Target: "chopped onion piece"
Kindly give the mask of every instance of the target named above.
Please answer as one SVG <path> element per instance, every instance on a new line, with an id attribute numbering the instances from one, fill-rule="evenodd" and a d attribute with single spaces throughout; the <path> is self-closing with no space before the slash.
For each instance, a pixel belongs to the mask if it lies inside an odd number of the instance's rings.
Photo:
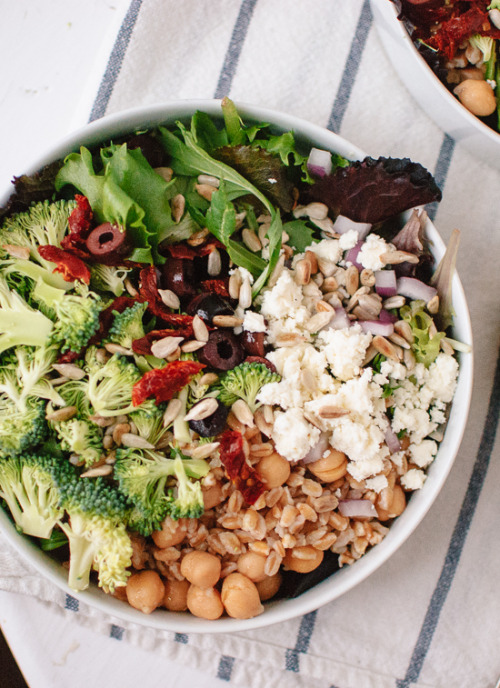
<path id="1" fill-rule="evenodd" d="M 386 337 L 391 335 L 394 331 L 394 325 L 390 322 L 383 322 L 379 320 L 359 320 L 358 322 L 364 332 L 369 333 L 374 335 L 378 335 Z"/>
<path id="2" fill-rule="evenodd" d="M 321 177 L 329 175 L 332 170 L 332 161 L 330 152 L 322 149 L 312 148 L 309 155 L 307 163 L 307 168 L 313 175 Z"/>
<path id="3" fill-rule="evenodd" d="M 328 324 L 324 329 L 337 329 L 335 330 L 346 329 L 351 326 L 351 321 L 348 316 L 344 308 L 335 308 L 335 314 Z"/>
<path id="4" fill-rule="evenodd" d="M 374 505 L 369 499 L 349 499 L 347 500 L 340 500 L 339 505 L 339 511 L 344 516 L 354 518 L 369 518 L 378 517 L 378 514 Z"/>
<path id="5" fill-rule="evenodd" d="M 368 223 L 364 223 L 356 222 L 345 216 L 339 215 L 336 219 L 333 226 L 333 231 L 339 234 L 344 234 L 351 230 L 358 232 L 358 239 L 361 240 L 365 238 L 371 229 L 372 225 Z"/>
<path id="6" fill-rule="evenodd" d="M 397 452 L 401 451 L 401 444 L 399 439 L 392 429 L 389 424 L 385 432 L 385 441 L 388 448 L 391 454 L 397 453 Z"/>
<path id="7" fill-rule="evenodd" d="M 364 268 L 357 260 L 358 255 L 363 245 L 364 241 L 360 240 L 356 245 L 347 252 L 345 259 L 346 262 L 350 262 L 352 264 L 360 271 Z"/>
<path id="8" fill-rule="evenodd" d="M 305 465 L 317 461 L 322 458 L 325 452 L 329 447 L 329 433 L 325 432 L 322 432 L 317 443 L 312 447 L 306 455 L 301 461 Z"/>
<path id="9" fill-rule="evenodd" d="M 397 322 L 398 318 L 397 316 L 391 313 L 387 310 L 386 309 L 382 309 L 379 314 L 379 318 L 380 322 L 387 323 L 393 323 Z"/>
<path id="10" fill-rule="evenodd" d="M 396 274 L 394 270 L 378 270 L 374 272 L 375 280 L 375 289 L 378 294 L 384 297 L 393 296 L 397 294 L 397 290 L 396 286 L 397 282 L 396 278 Z"/>
<path id="11" fill-rule="evenodd" d="M 434 288 L 415 278 L 409 277 L 400 277 L 397 281 L 397 293 L 414 300 L 423 300 L 427 303 L 437 294 L 437 290 Z"/>

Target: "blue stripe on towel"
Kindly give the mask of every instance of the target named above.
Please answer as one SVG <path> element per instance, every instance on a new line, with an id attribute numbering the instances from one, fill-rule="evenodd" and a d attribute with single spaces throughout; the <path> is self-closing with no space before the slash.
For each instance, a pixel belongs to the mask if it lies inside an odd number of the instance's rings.
<path id="1" fill-rule="evenodd" d="M 373 22 L 373 18 L 369 2 L 369 0 L 365 0 L 361 12 L 344 69 L 340 84 L 332 109 L 328 123 L 327 128 L 338 133 L 340 129 L 354 85 L 356 77 L 358 71 L 368 35 Z"/>
<path id="2" fill-rule="evenodd" d="M 234 657 L 223 655 L 220 659 L 217 674 L 218 679 L 226 681 L 230 681 L 233 667 L 235 661 Z"/>
<path id="3" fill-rule="evenodd" d="M 450 542 L 443 567 L 429 604 L 405 677 L 397 681 L 397 688 L 407 688 L 418 680 L 438 623 L 440 614 L 452 584 L 453 580 L 482 489 L 494 445 L 498 423 L 500 407 L 500 355 L 497 363 L 489 405 L 477 456 L 460 511 Z"/>
<path id="4" fill-rule="evenodd" d="M 215 92 L 214 98 L 219 99 L 229 94 L 243 45 L 257 0 L 243 0 L 237 19 L 235 23 L 227 52 L 224 61 Z"/>
<path id="5" fill-rule="evenodd" d="M 65 609 L 75 612 L 79 612 L 79 601 L 75 598 L 68 594 L 66 594 L 65 603 Z"/>
<path id="6" fill-rule="evenodd" d="M 189 636 L 187 634 L 181 633 L 175 633 L 174 640 L 179 643 L 184 644 L 188 644 L 189 640 Z"/>
<path id="7" fill-rule="evenodd" d="M 287 649 L 285 659 L 285 669 L 296 673 L 299 672 L 300 657 L 300 653 L 307 653 L 314 628 L 317 614 L 317 611 L 313 611 L 303 616 L 298 631 L 295 647 L 292 649 Z"/>
<path id="8" fill-rule="evenodd" d="M 123 637 L 124 632 L 125 628 L 113 624 L 111 625 L 110 634 L 110 638 L 112 638 L 121 641 Z"/>
<path id="9" fill-rule="evenodd" d="M 121 68 L 136 21 L 142 4 L 142 0 L 132 0 L 126 15 L 122 23 L 110 56 L 109 60 L 90 114 L 89 121 L 91 122 L 102 117 L 105 113 Z"/>
<path id="10" fill-rule="evenodd" d="M 446 134 L 443 139 L 438 157 L 434 174 L 436 183 L 441 190 L 443 190 L 451 162 L 455 147 L 455 140 Z M 426 209 L 430 219 L 434 221 L 438 208 L 438 203 L 431 203 Z"/>

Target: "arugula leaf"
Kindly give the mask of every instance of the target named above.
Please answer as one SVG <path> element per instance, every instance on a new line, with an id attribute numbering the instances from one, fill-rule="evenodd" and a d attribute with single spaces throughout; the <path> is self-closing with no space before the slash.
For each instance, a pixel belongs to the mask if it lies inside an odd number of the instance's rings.
<path id="1" fill-rule="evenodd" d="M 314 231 L 304 220 L 295 220 L 285 223 L 283 226 L 283 230 L 288 234 L 289 238 L 287 243 L 301 253 L 315 241 L 314 235 Z"/>
<path id="2" fill-rule="evenodd" d="M 221 103 L 221 107 L 228 137 L 228 140 L 225 145 L 229 144 L 234 146 L 252 142 L 261 131 L 269 126 L 267 123 L 259 123 L 251 125 L 245 125 L 238 114 L 236 107 L 233 101 L 227 97 L 224 97 Z"/>
<path id="3" fill-rule="evenodd" d="M 206 226 L 212 234 L 213 234 L 225 245 L 227 245 L 232 235 L 236 230 L 236 213 L 233 204 L 229 201 L 225 192 L 223 182 L 219 189 L 212 194 L 211 203 L 210 207 L 206 215 Z"/>
<path id="4" fill-rule="evenodd" d="M 273 209 L 271 216 L 271 223 L 266 236 L 269 238 L 269 261 L 265 270 L 260 275 L 254 284 L 252 292 L 254 298 L 260 291 L 263 288 L 277 263 L 280 256 L 283 230 L 280 213 Z"/>
<path id="5" fill-rule="evenodd" d="M 229 144 L 228 132 L 223 129 L 219 130 L 216 126 L 211 117 L 205 113 L 198 111 L 192 116 L 192 128 L 195 134 L 196 139 L 199 145 L 205 150 L 210 153 L 215 149 Z"/>

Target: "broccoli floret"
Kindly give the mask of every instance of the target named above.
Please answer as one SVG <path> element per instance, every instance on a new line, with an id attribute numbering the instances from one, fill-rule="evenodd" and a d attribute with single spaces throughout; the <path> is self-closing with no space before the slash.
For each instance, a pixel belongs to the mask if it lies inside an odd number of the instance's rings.
<path id="1" fill-rule="evenodd" d="M 52 531 L 57 522 L 63 517 L 63 511 L 59 504 L 59 491 L 52 477 L 52 471 L 56 459 L 46 456 L 38 456 L 24 455 L 0 460 L 0 497 L 5 501 L 18 528 L 24 533 L 31 536 L 47 539 L 51 536 Z"/>
<path id="2" fill-rule="evenodd" d="M 44 441 L 47 435 L 48 429 L 45 417 L 45 403 L 41 400 L 33 397 L 27 398 L 24 410 L 20 410 L 8 396 L 0 395 L 0 456 L 13 456 L 34 448 Z"/>
<path id="3" fill-rule="evenodd" d="M 60 503 L 70 519 L 60 523 L 60 527 L 68 538 L 70 551 L 68 585 L 77 592 L 88 588 L 91 569 L 97 570 L 99 586 L 106 592 L 113 593 L 117 587 L 125 586 L 130 573 L 126 570 L 131 566 L 132 548 L 129 536 L 126 529 L 130 508 L 126 499 L 119 491 L 108 484 L 101 478 L 93 479 L 79 478 L 77 474 L 62 470 L 55 474 L 60 494 Z"/>
<path id="4" fill-rule="evenodd" d="M 134 422 L 137 429 L 138 435 L 145 439 L 153 445 L 157 445 L 169 430 L 163 426 L 163 418 L 164 410 L 163 405 L 158 406 L 151 400 L 147 400 L 135 411 L 129 414 L 129 419 Z"/>
<path id="5" fill-rule="evenodd" d="M 91 275 L 91 286 L 95 289 L 102 291 L 110 292 L 117 297 L 121 296 L 125 290 L 124 282 L 131 270 L 127 268 L 111 266 L 100 264 L 96 264 L 90 267 Z"/>
<path id="6" fill-rule="evenodd" d="M 15 246 L 29 249 L 29 259 L 18 259 L 10 264 L 6 270 L 23 274 L 31 278 L 35 282 L 40 278 L 44 279 L 47 283 L 59 288 L 69 288 L 73 285 L 64 282 L 63 276 L 53 272 L 53 264 L 42 258 L 38 252 L 38 246 L 47 245 L 59 246 L 67 231 L 69 216 L 76 205 L 74 201 L 62 200 L 51 202 L 47 200 L 33 205 L 25 212 L 16 214 L 6 219 L 0 229 L 0 246 L 2 250 L 3 257 L 10 252 L 4 247 Z"/>
<path id="7" fill-rule="evenodd" d="M 106 305 L 99 295 L 89 290 L 83 285 L 79 284 L 75 285 L 76 293 L 68 293 L 39 281 L 36 286 L 33 293 L 34 298 L 41 301 L 48 307 L 53 310 L 54 325 L 51 334 L 50 341 L 60 347 L 61 352 L 71 351 L 78 352 L 87 345 L 92 336 L 98 331 L 100 323 L 99 315 Z"/>
<path id="8" fill-rule="evenodd" d="M 114 311 L 114 318 L 107 337 L 108 341 L 116 343 L 128 349 L 132 349 L 132 343 L 135 339 L 139 339 L 145 335 L 142 319 L 145 312 L 148 306 L 148 302 L 142 303 L 138 302 L 126 309 L 121 313 Z"/>
<path id="9" fill-rule="evenodd" d="M 95 424 L 90 421 L 82 419 L 73 418 L 66 421 L 54 423 L 54 427 L 61 442 L 62 449 L 77 454 L 84 463 L 87 468 L 98 462 L 105 452 L 104 451 L 102 440 L 102 430 Z"/>
<path id="10" fill-rule="evenodd" d="M 281 378 L 279 374 L 271 372 L 265 364 L 257 363 L 242 363 L 231 370 L 221 379 L 219 389 L 219 400 L 229 407 L 240 398 L 246 402 L 253 414 L 261 404 L 255 400 L 261 388 L 266 384 L 274 382 L 278 382 Z"/>
<path id="11" fill-rule="evenodd" d="M 41 347 L 45 346 L 54 328 L 52 321 L 39 311 L 31 308 L 21 296 L 15 292 L 10 290 L 4 278 L 0 276 L 0 353 L 14 346 L 28 346 Z"/>
<path id="12" fill-rule="evenodd" d="M 87 395 L 87 382 L 84 378 L 80 380 L 69 380 L 61 385 L 57 388 L 59 393 L 64 400 L 66 406 L 75 406 L 77 409 L 78 418 L 88 419 L 91 414 L 92 416 L 92 408 Z"/>
<path id="13" fill-rule="evenodd" d="M 182 460 L 180 452 L 173 461 L 173 468 L 176 479 L 176 486 L 169 491 L 169 514 L 173 519 L 188 518 L 199 518 L 204 512 L 204 501 L 201 489 L 201 484 L 198 480 L 194 481 L 189 479 L 188 475 L 187 464 L 188 460 Z"/>
<path id="14" fill-rule="evenodd" d="M 195 510 L 186 507 L 192 504 L 187 498 L 187 483 L 191 482 L 187 476 L 197 479 L 207 474 L 209 467 L 205 461 L 192 459 L 170 458 L 164 454 L 153 450 L 118 449 L 114 475 L 118 482 L 122 492 L 134 506 L 129 522 L 130 528 L 146 536 L 159 529 L 164 518 L 170 513 L 180 513 L 182 504 L 186 504 L 185 513 Z M 181 502 L 180 498 L 175 499 L 172 490 L 168 491 L 168 484 L 172 477 L 178 477 L 183 482 L 179 490 L 186 499 Z M 180 515 L 173 518 L 181 518 Z"/>
<path id="15" fill-rule="evenodd" d="M 115 353 L 106 363 L 99 368 L 90 372 L 86 385 L 87 396 L 96 414 L 106 417 L 111 417 L 129 413 L 137 409 L 132 403 L 132 387 L 141 378 L 141 374 L 134 364 L 125 357 Z"/>

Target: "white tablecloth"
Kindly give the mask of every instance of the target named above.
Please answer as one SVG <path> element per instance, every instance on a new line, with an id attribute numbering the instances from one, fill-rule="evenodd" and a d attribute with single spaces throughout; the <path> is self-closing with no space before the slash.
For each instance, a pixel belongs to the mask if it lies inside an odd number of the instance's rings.
<path id="1" fill-rule="evenodd" d="M 498 256 L 500 175 L 448 138 L 414 102 L 399 81 L 380 45 L 367 0 L 197 0 L 115 0 L 52 0 L 48 3 L 19 0 L 4 7 L 0 52 L 8 73 L 0 85 L 2 136 L 1 182 L 18 173 L 50 143 L 83 122 L 133 106 L 182 98 L 209 98 L 230 95 L 232 99 L 289 112 L 334 130 L 374 156 L 410 157 L 432 170 L 445 195 L 434 219 L 445 241 L 455 226 L 463 230 L 458 266 L 469 302 L 475 339 L 475 386 L 469 423 L 456 463 L 438 500 L 412 537 L 383 567 L 355 589 L 319 611 L 275 627 L 231 636 L 165 636 L 88 614 L 63 595 L 37 580 L 36 591 L 55 602 L 51 606 L 28 597 L 30 575 L 8 555 L 0 553 L 0 587 L 25 593 L 0 593 L 0 620 L 32 688 L 120 685 L 169 686 L 222 685 L 222 680 L 242 687 L 393 688 L 493 688 L 500 672 L 500 597 L 497 584 L 500 556 L 498 541 L 500 463 L 495 441 L 498 417 L 500 374 L 498 363 Z"/>

